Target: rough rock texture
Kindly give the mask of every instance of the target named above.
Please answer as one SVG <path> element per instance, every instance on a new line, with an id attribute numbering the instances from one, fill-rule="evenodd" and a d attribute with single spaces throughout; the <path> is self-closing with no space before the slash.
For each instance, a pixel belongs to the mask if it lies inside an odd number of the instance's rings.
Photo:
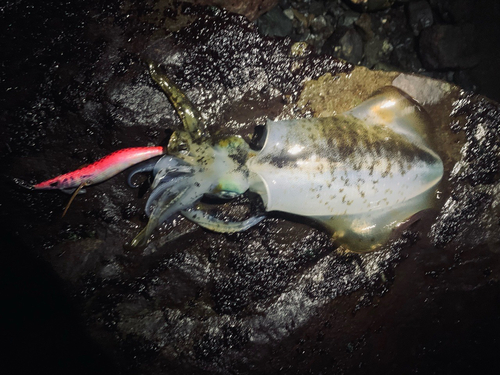
<path id="1" fill-rule="evenodd" d="M 192 374 L 281 373 L 469 373 L 473 370 L 487 372 L 497 351 L 500 330 L 499 193 L 499 105 L 442 82 L 396 73 L 373 72 L 324 56 L 285 40 L 264 39 L 245 18 L 210 9 L 160 7 L 157 3 L 117 3 L 101 9 L 78 3 L 51 5 L 9 4 L 4 22 L 5 60 L 2 124 L 2 188 L 10 199 L 2 205 L 2 218 L 9 233 L 2 238 L 11 252 L 4 252 L 8 311 L 5 322 L 22 315 L 22 322 L 12 327 L 14 362 L 22 371 L 24 357 L 37 358 L 36 365 L 53 369 L 52 373 Z M 376 88 L 392 83 L 408 92 L 423 104 L 436 123 L 436 139 L 447 173 L 440 190 L 442 206 L 437 212 L 424 212 L 412 226 L 400 230 L 384 251 L 362 255 L 342 252 L 322 232 L 301 221 L 275 214 L 247 232 L 229 235 L 210 233 L 179 217 L 156 231 L 154 242 L 143 251 L 126 251 L 123 246 L 145 222 L 143 211 L 145 198 L 125 185 L 124 175 L 89 189 L 86 195 L 78 196 L 64 221 L 59 216 L 69 197 L 59 193 L 36 193 L 20 187 L 21 180 L 33 183 L 78 167 L 119 148 L 161 143 L 168 135 L 165 131 L 180 124 L 170 104 L 149 77 L 143 59 L 155 59 L 199 107 L 211 133 L 239 134 L 249 141 L 255 126 L 263 124 L 267 118 L 317 115 L 341 111 L 364 100 Z M 64 319 L 50 320 L 44 316 L 58 316 L 67 303 L 52 304 L 34 319 L 27 311 L 40 311 L 51 295 L 31 281 L 31 272 L 44 265 L 55 273 L 47 284 L 51 291 L 61 286 L 74 305 L 75 324 Z M 65 326 L 84 339 L 57 344 L 53 331 Z M 31 288 L 28 294 L 11 280 L 16 276 Z M 236 215 L 248 202 L 246 196 L 236 203 Z M 192 22 L 191 26 L 171 35 L 180 24 Z M 56 329 L 38 331 L 52 321 Z M 26 298 L 34 304 L 19 302 Z"/>
<path id="2" fill-rule="evenodd" d="M 235 0 L 191 0 L 192 4 L 207 5 L 218 6 L 227 10 L 231 12 L 243 15 L 250 20 L 254 20 L 264 13 L 268 11 L 274 7 L 278 2 L 278 0 L 247 0 L 243 1 Z"/>
<path id="3" fill-rule="evenodd" d="M 461 26 L 443 25 L 435 25 L 422 31 L 420 39 L 420 50 L 423 57 L 423 64 L 433 69 L 460 68 L 462 69 L 473 67 L 479 63 L 478 57 L 475 51 L 473 26 L 469 24 Z"/>
<path id="4" fill-rule="evenodd" d="M 361 10 L 366 11 L 371 11 L 383 9 L 390 7 L 393 4 L 395 0 L 349 0 L 351 3 L 359 7 Z"/>
<path id="5" fill-rule="evenodd" d="M 257 20 L 261 30 L 279 30 L 281 35 L 290 28 L 283 28 L 285 24 L 292 24 L 292 30 L 286 35 L 295 41 L 305 41 L 317 50 L 372 69 L 391 71 L 414 72 L 453 83 L 465 89 L 486 95 L 495 100 L 500 101 L 497 88 L 500 84 L 497 68 L 500 64 L 500 52 L 490 46 L 500 44 L 500 28 L 497 21 L 500 17 L 500 9 L 496 0 L 400 0 L 393 2 L 382 0 L 314 0 L 308 1 L 289 0 L 281 2 L 268 13 L 284 15 L 280 17 L 269 17 L 265 14 Z M 277 20 L 285 16 L 288 18 L 285 23 Z"/>

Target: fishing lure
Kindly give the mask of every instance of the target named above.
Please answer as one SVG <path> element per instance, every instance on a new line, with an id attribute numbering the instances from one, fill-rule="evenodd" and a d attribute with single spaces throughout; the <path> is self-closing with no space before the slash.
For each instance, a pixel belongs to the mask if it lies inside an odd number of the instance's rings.
<path id="1" fill-rule="evenodd" d="M 62 216 L 64 216 L 75 197 L 84 187 L 100 183 L 112 177 L 133 165 L 160 155 L 164 154 L 164 148 L 160 146 L 152 147 L 139 147 L 122 149 L 110 154 L 91 164 L 76 170 L 39 183 L 32 187 L 37 190 L 51 190 L 58 189 L 72 194 L 71 198 L 66 206 Z"/>

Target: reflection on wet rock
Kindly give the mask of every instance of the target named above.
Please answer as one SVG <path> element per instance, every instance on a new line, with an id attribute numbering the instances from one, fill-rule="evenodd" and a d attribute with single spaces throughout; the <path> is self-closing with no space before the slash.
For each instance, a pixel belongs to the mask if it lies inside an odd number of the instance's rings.
<path id="1" fill-rule="evenodd" d="M 498 124 L 500 117 L 500 110 L 497 105 L 483 98 L 479 98 L 469 94 L 463 93 L 455 103 L 451 115 L 454 120 L 453 125 L 453 130 L 465 134 L 465 142 L 461 149 L 461 158 L 454 166 L 450 176 L 453 188 L 440 214 L 439 219 L 433 227 L 431 234 L 433 242 L 441 247 L 451 242 L 457 246 L 476 246 L 485 244 L 493 251 L 497 252 L 500 241 L 500 233 L 499 222 L 494 218 L 498 216 L 498 207 L 500 196 L 500 187 L 498 183 L 500 160 L 500 136 Z"/>
<path id="2" fill-rule="evenodd" d="M 122 373 L 144 374 L 185 373 L 193 374 L 262 373 L 382 373 L 389 368 L 398 373 L 460 373 L 464 368 L 487 372 L 496 354 L 499 328 L 500 268 L 498 248 L 498 153 L 499 105 L 480 97 L 463 93 L 452 84 L 395 72 L 373 72 L 297 46 L 302 53 L 291 53 L 293 41 L 264 39 L 245 18 L 210 9 L 198 13 L 191 7 L 165 11 L 134 2 L 134 7 L 95 8 L 69 16 L 68 34 L 32 33 L 37 49 L 29 57 L 7 55 L 8 62 L 37 73 L 16 74 L 17 85 L 30 85 L 5 99 L 9 151 L 5 151 L 5 175 L 32 181 L 72 168 L 123 147 L 161 143 L 166 136 L 165 129 L 181 126 L 171 106 L 151 82 L 143 59 L 157 60 L 204 114 L 207 126 L 213 134 L 238 134 L 250 141 L 254 128 L 270 119 L 321 117 L 341 113 L 362 103 L 377 89 L 391 84 L 410 94 L 427 110 L 435 126 L 436 151 L 443 161 L 444 179 L 439 188 L 440 208 L 422 212 L 416 220 L 401 228 L 385 251 L 357 255 L 339 250 L 321 230 L 276 214 L 243 233 L 219 234 L 204 230 L 178 216 L 161 226 L 151 245 L 143 250 L 125 251 L 121 244 L 145 222 L 143 208 L 147 197 L 140 198 L 127 186 L 125 175 L 99 185 L 76 202 L 63 222 L 59 217 L 68 197 L 55 194 L 39 195 L 7 186 L 9 201 L 3 214 L 15 237 L 51 266 L 72 296 L 90 337 L 102 346 Z M 178 21 L 185 15 L 197 20 L 188 28 L 172 35 L 163 28 L 171 15 Z M 238 208 L 224 206 L 219 217 L 245 215 L 245 196 Z M 24 28 L 11 35 L 24 36 Z M 52 6 L 44 3 L 41 14 Z M 404 43 L 397 50 L 406 52 Z"/>

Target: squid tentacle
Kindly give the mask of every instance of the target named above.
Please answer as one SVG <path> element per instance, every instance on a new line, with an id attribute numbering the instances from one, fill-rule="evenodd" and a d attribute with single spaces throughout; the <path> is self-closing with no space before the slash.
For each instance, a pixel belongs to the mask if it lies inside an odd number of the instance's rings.
<path id="1" fill-rule="evenodd" d="M 153 190 L 159 185 L 164 182 L 164 178 L 167 181 L 174 177 L 185 174 L 193 174 L 194 172 L 193 167 L 188 163 L 183 160 L 173 156 L 165 155 L 159 160 L 158 160 L 153 169 L 153 174 L 155 177 L 151 186 Z"/>
<path id="2" fill-rule="evenodd" d="M 267 216 L 263 215 L 257 215 L 242 221 L 227 221 L 221 220 L 200 209 L 192 208 L 194 207 L 181 211 L 181 214 L 189 220 L 209 230 L 220 233 L 234 233 L 247 230 L 262 221 Z"/>
<path id="3" fill-rule="evenodd" d="M 146 227 L 131 241 L 130 245 L 133 247 L 142 247 L 148 244 L 151 234 L 160 223 L 165 222 L 168 218 L 176 213 L 193 205 L 202 197 L 205 191 L 204 186 L 193 184 L 190 178 L 184 180 L 183 184 L 178 183 L 175 187 L 179 193 L 174 196 L 175 192 L 167 189 L 162 190 L 163 194 L 159 198 L 154 208 L 153 209 Z"/>
<path id="4" fill-rule="evenodd" d="M 146 226 L 136 236 L 131 242 L 130 245 L 133 247 L 142 247 L 147 245 L 150 239 L 150 237 L 155 228 L 164 220 L 160 221 L 161 216 L 160 216 L 158 211 L 162 210 L 166 213 L 174 214 L 176 210 L 174 208 L 178 202 L 182 200 L 183 195 L 185 194 L 189 187 L 184 187 L 184 189 L 176 196 L 174 198 L 172 192 L 168 191 L 162 191 L 162 195 L 159 200 L 158 204 L 154 207 L 153 212 Z"/>
<path id="5" fill-rule="evenodd" d="M 127 183 L 130 187 L 134 188 L 138 188 L 139 186 L 132 181 L 136 174 L 143 173 L 150 173 L 154 171 L 154 168 L 158 161 L 158 159 L 154 158 L 138 165 L 132 169 L 130 173 L 127 178 Z"/>
<path id="6" fill-rule="evenodd" d="M 151 212 L 154 207 L 158 206 L 157 202 L 162 194 L 169 190 L 171 194 L 178 194 L 180 190 L 178 186 L 184 186 L 185 184 L 181 183 L 189 176 L 179 176 L 171 178 L 168 182 L 164 182 L 152 191 L 147 201 L 146 205 L 145 212 L 148 217 L 151 215 Z"/>
<path id="7" fill-rule="evenodd" d="M 169 181 L 173 178 L 178 177 L 185 175 L 192 176 L 194 173 L 194 169 L 189 166 L 180 166 L 180 167 L 167 170 L 163 169 L 156 173 L 153 181 L 151 185 L 152 189 L 156 189 L 160 185 Z"/>
<path id="8" fill-rule="evenodd" d="M 161 169 L 169 170 L 173 170 L 182 166 L 190 166 L 190 164 L 183 160 L 179 158 L 169 155 L 165 155 L 159 159 L 155 164 L 153 169 L 153 173 L 156 175 Z"/>
<path id="9" fill-rule="evenodd" d="M 155 180 L 158 181 L 152 185 L 153 190 L 158 184 L 163 183 L 159 178 L 159 173 L 163 177 L 171 177 L 175 174 L 184 174 L 193 172 L 193 168 L 181 159 L 169 155 L 165 155 L 159 159 L 157 158 L 144 162 L 133 168 L 128 177 L 127 182 L 130 187 L 135 188 L 140 187 L 132 181 L 136 174 L 141 173 L 151 173 L 156 176 Z"/>

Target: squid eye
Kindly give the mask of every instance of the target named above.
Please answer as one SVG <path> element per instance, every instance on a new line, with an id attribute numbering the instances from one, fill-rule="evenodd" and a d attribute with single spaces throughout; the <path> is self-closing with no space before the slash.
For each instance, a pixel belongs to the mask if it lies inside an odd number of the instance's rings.
<path id="1" fill-rule="evenodd" d="M 161 142 L 158 144 L 161 146 L 167 147 L 175 131 L 169 128 L 165 130 L 165 136 Z"/>
<path id="2" fill-rule="evenodd" d="M 187 154 L 190 152 L 191 144 L 191 140 L 190 136 L 186 132 L 180 131 L 175 131 L 170 138 L 168 146 L 168 151 L 171 155 L 175 155 L 176 153 L 180 153 Z"/>
<path id="3" fill-rule="evenodd" d="M 258 151 L 262 149 L 264 145 L 266 139 L 267 133 L 267 127 L 263 125 L 257 125 L 259 126 L 255 126 L 254 131 L 250 145 L 251 149 Z"/>

